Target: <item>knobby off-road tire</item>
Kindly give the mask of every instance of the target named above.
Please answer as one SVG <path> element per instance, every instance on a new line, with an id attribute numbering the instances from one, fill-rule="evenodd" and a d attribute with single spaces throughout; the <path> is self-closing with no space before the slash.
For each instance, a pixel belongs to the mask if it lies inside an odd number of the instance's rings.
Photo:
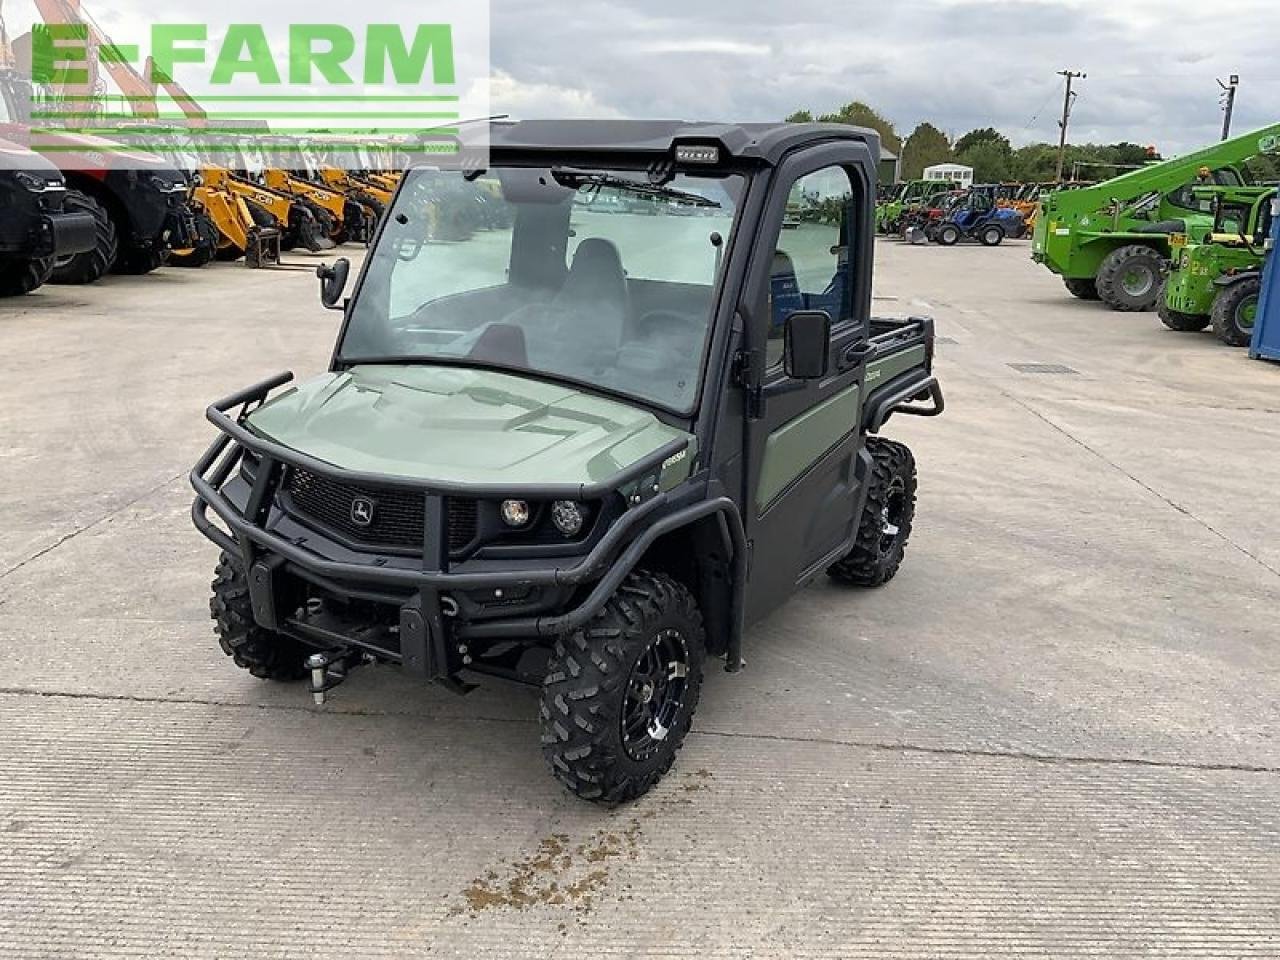
<path id="1" fill-rule="evenodd" d="M 1241 347 L 1248 346 L 1252 339 L 1254 322 L 1250 317 L 1250 311 L 1256 314 L 1261 286 L 1260 277 L 1250 277 L 1236 283 L 1220 292 L 1215 299 L 1211 318 L 1214 331 L 1223 342 L 1231 346 Z"/>
<path id="2" fill-rule="evenodd" d="M 1115 250 L 1104 259 L 1097 273 L 1096 286 L 1100 299 L 1113 310 L 1125 312 L 1147 311 L 1156 307 L 1165 277 L 1165 261 L 1158 251 L 1148 246 L 1133 243 Z"/>
<path id="3" fill-rule="evenodd" d="M 629 575 L 600 613 L 584 627 L 558 639 L 544 683 L 541 706 L 542 749 L 555 777 L 580 798 L 608 805 L 635 800 L 654 786 L 669 769 L 690 727 L 700 693 L 705 655 L 703 621 L 692 594 L 681 584 L 664 574 L 638 571 Z"/>
<path id="4" fill-rule="evenodd" d="M 54 284 L 80 285 L 93 283 L 113 268 L 119 252 L 118 236 L 116 226 L 105 208 L 89 195 L 77 190 L 68 190 L 64 200 L 63 211 L 68 212 L 88 213 L 95 219 L 95 248 L 55 262 L 49 281 Z"/>
<path id="5" fill-rule="evenodd" d="M 1171 309 L 1167 303 L 1167 282 L 1161 289 L 1157 305 L 1157 312 L 1160 320 L 1170 330 L 1181 332 L 1194 332 L 1202 330 L 1209 324 L 1211 317 L 1185 313 Z"/>
<path id="6" fill-rule="evenodd" d="M 53 259 L 47 257 L 28 260 L 6 259 L 0 261 L 0 296 L 19 296 L 31 292 L 48 281 L 53 268 Z"/>
<path id="7" fill-rule="evenodd" d="M 880 586 L 892 579 L 901 564 L 913 523 L 917 482 L 914 458 L 909 448 L 903 444 L 882 438 L 870 438 L 866 441 L 875 465 L 870 475 L 866 500 L 853 547 L 844 557 L 828 568 L 827 574 L 837 581 L 852 585 L 871 587 Z"/>
<path id="8" fill-rule="evenodd" d="M 1089 301 L 1096 301 L 1100 299 L 1095 280 L 1088 278 L 1064 278 L 1065 287 L 1071 295 L 1079 299 Z"/>
<path id="9" fill-rule="evenodd" d="M 310 652 L 304 645 L 292 638 L 260 627 L 254 621 L 246 576 L 232 558 L 223 552 L 216 568 L 209 607 L 220 645 L 237 666 L 249 671 L 254 677 L 279 681 L 298 680 L 306 674 L 305 662 Z"/>

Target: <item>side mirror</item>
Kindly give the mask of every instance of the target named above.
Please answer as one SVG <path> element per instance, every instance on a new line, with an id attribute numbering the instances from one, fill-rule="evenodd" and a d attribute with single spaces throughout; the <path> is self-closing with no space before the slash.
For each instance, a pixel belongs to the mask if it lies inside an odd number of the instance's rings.
<path id="1" fill-rule="evenodd" d="M 827 374 L 832 321 L 828 312 L 819 310 L 800 310 L 791 313 L 786 317 L 784 335 L 784 370 L 789 377 L 799 380 L 813 380 L 822 378 Z"/>
<path id="2" fill-rule="evenodd" d="M 339 258 L 332 265 L 322 264 L 316 268 L 316 274 L 320 281 L 321 290 L 320 297 L 322 304 L 329 309 L 342 309 L 340 303 L 348 278 L 351 264 L 347 258 Z"/>

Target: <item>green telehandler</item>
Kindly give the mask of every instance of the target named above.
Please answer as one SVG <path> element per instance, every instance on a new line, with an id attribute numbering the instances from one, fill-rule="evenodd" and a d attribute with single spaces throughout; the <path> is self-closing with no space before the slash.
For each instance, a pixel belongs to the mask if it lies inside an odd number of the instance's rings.
<path id="1" fill-rule="evenodd" d="M 1032 258 L 1063 278 L 1070 293 L 1084 300 L 1101 300 L 1113 309 L 1123 311 L 1150 310 L 1157 305 L 1171 250 L 1171 235 L 1199 236 L 1213 228 L 1212 203 L 1194 198 L 1197 186 L 1244 187 L 1246 180 L 1243 163 L 1259 154 L 1280 152 L 1280 123 L 1215 145 L 1182 157 L 1149 165 L 1096 185 L 1073 190 L 1056 190 L 1042 198 L 1042 209 L 1033 235 Z"/>
<path id="2" fill-rule="evenodd" d="M 1176 234 L 1170 237 L 1173 254 L 1164 296 L 1159 305 L 1159 317 L 1168 328 L 1180 331 L 1198 331 L 1212 323 L 1216 335 L 1230 346 L 1247 346 L 1251 339 L 1261 284 L 1262 268 L 1268 254 L 1267 244 L 1276 203 L 1276 188 L 1195 188 L 1195 197 L 1212 203 L 1214 214 L 1213 230 L 1200 238 Z"/>

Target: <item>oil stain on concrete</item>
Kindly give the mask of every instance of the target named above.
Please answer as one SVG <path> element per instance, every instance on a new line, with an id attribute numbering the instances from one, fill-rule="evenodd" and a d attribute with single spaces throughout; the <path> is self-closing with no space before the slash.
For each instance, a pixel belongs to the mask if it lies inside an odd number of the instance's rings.
<path id="1" fill-rule="evenodd" d="M 590 911 L 600 898 L 608 894 L 615 870 L 621 863 L 639 860 L 644 821 L 652 819 L 665 807 L 692 804 L 691 794 L 709 790 L 711 772 L 700 768 L 660 797 L 651 799 L 643 809 L 626 817 L 620 824 L 601 828 L 576 843 L 568 833 L 554 833 L 540 840 L 534 851 L 518 859 L 502 861 L 486 870 L 461 891 L 460 901 L 450 908 L 449 916 L 477 915 L 484 911 L 499 909 L 523 910 L 535 906 L 561 907 L 582 914 Z M 611 894 L 618 899 L 625 899 L 627 895 L 620 891 Z"/>

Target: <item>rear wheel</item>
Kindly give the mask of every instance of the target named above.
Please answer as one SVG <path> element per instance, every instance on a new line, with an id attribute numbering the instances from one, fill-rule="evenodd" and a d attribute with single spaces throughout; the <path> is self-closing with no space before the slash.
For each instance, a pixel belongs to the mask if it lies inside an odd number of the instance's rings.
<path id="1" fill-rule="evenodd" d="M 117 229 L 107 210 L 92 197 L 78 190 L 68 190 L 64 202 L 64 212 L 88 213 L 93 217 L 95 224 L 95 247 L 91 250 L 55 260 L 49 283 L 57 284 L 84 284 L 93 283 L 110 270 L 118 257 L 119 250 Z"/>
<path id="2" fill-rule="evenodd" d="M 1077 298 L 1088 301 L 1096 301 L 1100 299 L 1095 280 L 1088 278 L 1064 278 L 1064 283 L 1069 293 Z"/>
<path id="3" fill-rule="evenodd" d="M 1096 278 L 1097 290 L 1101 300 L 1114 310 L 1127 312 L 1151 310 L 1156 307 L 1165 275 L 1164 261 L 1158 251 L 1148 246 L 1135 244 L 1122 247 L 1114 251 L 1103 260 Z"/>
<path id="4" fill-rule="evenodd" d="M 27 260 L 0 260 L 0 296 L 18 296 L 31 292 L 48 281 L 53 268 L 53 258 L 46 257 Z"/>
<path id="5" fill-rule="evenodd" d="M 289 681 L 300 679 L 306 672 L 305 662 L 310 651 L 296 639 L 260 627 L 254 620 L 247 578 L 236 562 L 228 554 L 223 553 L 216 568 L 210 607 L 220 645 L 237 666 L 262 679 Z"/>
<path id="6" fill-rule="evenodd" d="M 602 610 L 588 625 L 558 640 L 545 678 L 540 712 L 543 752 L 557 779 L 581 798 L 608 804 L 630 801 L 646 793 L 669 770 L 691 724 L 700 693 L 704 655 L 703 619 L 689 590 L 665 574 L 636 571 L 628 576 Z"/>
<path id="7" fill-rule="evenodd" d="M 864 507 L 853 546 L 849 552 L 826 571 L 830 577 L 843 583 L 860 586 L 880 586 L 893 578 L 902 562 L 914 519 L 916 484 L 915 462 L 910 449 L 904 444 L 881 438 L 868 438 L 867 445 L 874 462 Z"/>
<path id="8" fill-rule="evenodd" d="M 1261 287 L 1260 277 L 1254 276 L 1237 282 L 1221 291 L 1216 297 L 1211 318 L 1214 331 L 1223 342 L 1231 346 L 1243 347 L 1249 345 L 1252 339 Z"/>
<path id="9" fill-rule="evenodd" d="M 1004 230 L 1000 226 L 992 225 L 982 229 L 979 234 L 979 240 L 983 245 L 992 247 L 1000 245 L 1005 236 Z"/>

